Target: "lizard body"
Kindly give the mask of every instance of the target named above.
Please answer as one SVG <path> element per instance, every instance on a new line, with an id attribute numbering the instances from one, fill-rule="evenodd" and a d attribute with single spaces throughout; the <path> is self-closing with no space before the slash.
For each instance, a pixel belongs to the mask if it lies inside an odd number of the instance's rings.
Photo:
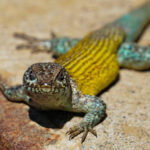
<path id="1" fill-rule="evenodd" d="M 118 27 L 108 26 L 110 27 L 105 27 L 99 30 L 97 30 L 89 34 L 67 53 L 59 57 L 56 61 L 56 62 L 60 64 L 68 71 L 71 76 L 76 82 L 78 86 L 79 90 L 81 90 L 82 94 L 96 95 L 97 94 L 103 89 L 109 85 L 116 77 L 118 73 L 119 67 L 117 59 L 117 54 L 116 52 L 118 47 L 123 40 L 124 36 L 124 32 L 119 28 Z"/>
<path id="2" fill-rule="evenodd" d="M 96 97 L 97 94 L 115 80 L 120 66 L 138 70 L 150 69 L 150 47 L 142 47 L 132 42 L 138 38 L 143 29 L 150 19 L 150 1 L 142 6 L 132 11 L 100 29 L 94 31 L 90 33 L 81 40 L 80 39 L 62 38 L 55 38 L 51 40 L 38 41 L 37 39 L 25 37 L 22 38 L 29 40 L 29 45 L 26 47 L 33 48 L 41 47 L 55 49 L 56 51 L 61 53 L 68 52 L 57 58 L 55 63 L 37 63 L 30 66 L 24 74 L 23 81 L 23 85 L 12 87 L 7 86 L 0 80 L 0 88 L 4 95 L 11 101 L 24 101 L 28 104 L 38 109 L 47 110 L 54 109 L 58 109 L 66 111 L 83 112 L 86 114 L 81 123 L 69 129 L 67 133 L 70 134 L 70 140 L 82 132 L 84 132 L 82 138 L 82 143 L 85 139 L 89 131 L 96 136 L 96 131 L 92 128 L 100 122 L 105 115 L 106 107 L 105 103 L 100 98 Z M 71 50 L 68 49 L 72 46 Z"/>

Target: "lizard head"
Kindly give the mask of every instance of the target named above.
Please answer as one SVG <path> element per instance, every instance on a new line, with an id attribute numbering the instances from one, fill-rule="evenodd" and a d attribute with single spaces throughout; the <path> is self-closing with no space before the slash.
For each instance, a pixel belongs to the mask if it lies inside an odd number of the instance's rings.
<path id="1" fill-rule="evenodd" d="M 34 94 L 41 95 L 39 94 L 50 95 L 54 95 L 65 94 L 66 91 L 67 93 L 66 89 L 70 89 L 69 75 L 67 71 L 60 65 L 55 63 L 38 63 L 31 65 L 24 74 L 23 80 L 23 84 L 25 87 L 28 93 L 32 95 Z"/>

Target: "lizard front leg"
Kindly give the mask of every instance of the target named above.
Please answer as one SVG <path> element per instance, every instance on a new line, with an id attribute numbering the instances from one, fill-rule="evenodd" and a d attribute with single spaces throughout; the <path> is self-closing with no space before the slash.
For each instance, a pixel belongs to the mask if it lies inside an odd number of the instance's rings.
<path id="1" fill-rule="evenodd" d="M 69 139 L 71 139 L 78 135 L 79 134 L 83 132 L 83 134 L 81 142 L 83 143 L 88 133 L 89 132 L 90 132 L 94 135 L 97 136 L 96 131 L 92 128 L 96 125 L 106 116 L 105 110 L 106 112 L 106 106 L 104 102 L 97 97 L 95 96 L 85 95 L 81 95 L 79 99 L 76 99 L 75 97 L 75 101 L 73 103 L 73 111 L 81 112 L 85 112 L 86 114 L 82 121 L 77 125 L 74 126 L 67 131 L 68 132 L 66 133 L 70 135 Z"/>
<path id="2" fill-rule="evenodd" d="M 1 78 L 0 80 L 0 90 L 9 101 L 18 102 L 25 101 L 23 102 L 29 103 L 30 99 L 29 95 L 28 97 L 24 90 L 24 86 L 22 85 L 21 85 L 10 87 L 3 82 Z"/>

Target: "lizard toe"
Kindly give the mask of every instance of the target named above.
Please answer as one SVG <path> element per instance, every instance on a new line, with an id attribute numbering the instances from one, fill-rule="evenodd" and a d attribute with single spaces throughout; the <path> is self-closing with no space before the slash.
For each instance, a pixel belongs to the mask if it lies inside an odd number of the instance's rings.
<path id="1" fill-rule="evenodd" d="M 73 139 L 75 137 L 81 133 L 83 132 L 82 139 L 81 137 L 81 142 L 82 144 L 85 140 L 87 136 L 88 132 L 90 132 L 95 136 L 97 137 L 97 134 L 95 130 L 88 125 L 84 124 L 85 125 L 81 124 L 80 125 L 76 125 L 69 129 L 69 130 L 65 133 L 69 135 L 69 140 Z"/>

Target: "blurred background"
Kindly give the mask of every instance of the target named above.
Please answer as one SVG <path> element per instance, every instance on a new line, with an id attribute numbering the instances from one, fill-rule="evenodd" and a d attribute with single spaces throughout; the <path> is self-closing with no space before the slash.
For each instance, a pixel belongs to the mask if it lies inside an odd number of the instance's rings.
<path id="1" fill-rule="evenodd" d="M 81 135 L 77 137 L 72 141 L 68 141 L 68 137 L 64 135 L 68 128 L 75 123 L 80 121 L 81 117 L 74 117 L 71 121 L 66 123 L 60 130 L 53 129 L 47 130 L 29 117 L 28 106 L 21 104 L 14 104 L 6 101 L 2 95 L 0 97 L 0 111 L 2 115 L 0 117 L 0 142 L 7 143 L 9 149 L 16 147 L 17 150 L 28 149 L 49 149 L 53 150 L 57 149 L 66 150 L 66 149 L 73 150 L 85 149 L 86 150 L 98 150 L 96 149 L 108 150 L 112 149 L 117 150 L 136 150 L 150 150 L 150 116 L 149 112 L 150 104 L 150 85 L 149 87 L 150 76 L 150 72 L 138 72 L 124 69 L 120 71 L 120 79 L 112 88 L 105 92 L 102 96 L 107 105 L 107 112 L 108 116 L 103 123 L 99 124 L 96 128 L 98 134 L 98 138 L 93 137 L 90 133 L 84 144 L 81 147 L 80 140 Z M 101 27 L 105 24 L 124 14 L 133 8 L 138 7 L 147 0 L 64 0 L 0 0 L 0 74 L 11 84 L 17 84 L 22 82 L 22 76 L 25 70 L 32 64 L 38 62 L 43 62 L 54 61 L 52 54 L 42 53 L 31 53 L 29 49 L 19 51 L 15 49 L 17 45 L 24 42 L 13 37 L 14 32 L 21 32 L 40 38 L 49 38 L 52 31 L 58 36 L 82 37 L 87 33 L 93 30 Z M 144 45 L 150 44 L 150 27 L 148 27 L 139 42 Z M 35 130 L 38 128 L 37 134 L 33 134 L 33 125 Z M 16 125 L 17 135 L 13 129 L 13 125 Z M 20 119 L 15 124 L 15 119 L 20 115 Z M 25 127 L 23 131 L 24 124 L 32 128 L 29 129 Z M 35 116 L 41 115 L 35 111 Z M 22 138 L 21 133 L 27 133 Z M 53 137 L 54 140 L 49 141 Z"/>

